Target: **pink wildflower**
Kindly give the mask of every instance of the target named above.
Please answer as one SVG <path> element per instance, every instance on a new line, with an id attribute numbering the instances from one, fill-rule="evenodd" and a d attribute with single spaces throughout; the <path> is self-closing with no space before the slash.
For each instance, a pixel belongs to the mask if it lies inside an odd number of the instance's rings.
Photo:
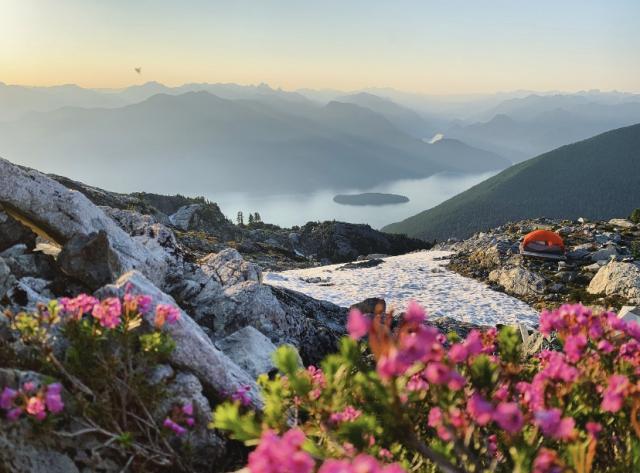
<path id="1" fill-rule="evenodd" d="M 38 420 L 44 420 L 46 417 L 45 404 L 40 397 L 35 396 L 28 399 L 26 406 L 26 412 Z"/>
<path id="2" fill-rule="evenodd" d="M 597 438 L 599 434 L 602 430 L 603 428 L 601 424 L 597 422 L 587 422 L 586 425 L 586 429 L 590 436 L 594 437 L 592 438 Z"/>
<path id="3" fill-rule="evenodd" d="M 453 391 L 459 391 L 465 386 L 466 382 L 466 378 L 465 378 L 455 370 L 450 370 L 450 378 L 447 384 L 448 388 Z"/>
<path id="4" fill-rule="evenodd" d="M 363 314 L 357 309 L 352 309 L 349 313 L 347 323 L 347 330 L 351 338 L 357 341 L 367 335 L 371 326 L 371 319 Z"/>
<path id="5" fill-rule="evenodd" d="M 451 372 L 448 367 L 443 364 L 439 362 L 432 362 L 427 365 L 425 372 L 425 376 L 429 383 L 442 385 L 448 383 L 451 378 Z"/>
<path id="6" fill-rule="evenodd" d="M 467 402 L 466 409 L 469 415 L 478 425 L 483 426 L 488 424 L 492 420 L 493 414 L 493 407 L 491 403 L 485 400 L 482 396 L 477 393 L 473 393 Z"/>
<path id="7" fill-rule="evenodd" d="M 443 414 L 440 408 L 434 407 L 430 409 L 428 416 L 428 425 L 436 430 L 437 435 L 443 440 L 447 441 L 451 440 L 451 435 L 446 427 L 445 428 Z"/>
<path id="8" fill-rule="evenodd" d="M 614 346 L 607 340 L 604 339 L 599 341 L 597 345 L 597 349 L 602 352 L 607 354 L 612 352 L 614 350 Z"/>
<path id="9" fill-rule="evenodd" d="M 630 384 L 629 380 L 626 376 L 620 375 L 613 375 L 609 377 L 608 383 L 609 383 L 604 393 L 601 405 L 601 410 L 614 413 L 619 411 L 622 407 L 624 402 L 624 398 L 629 388 Z"/>
<path id="10" fill-rule="evenodd" d="M 252 401 L 250 394 L 251 387 L 247 385 L 240 386 L 232 395 L 231 400 L 239 402 L 243 406 L 247 406 L 251 405 Z"/>
<path id="11" fill-rule="evenodd" d="M 92 310 L 92 315 L 99 323 L 103 328 L 113 329 L 117 327 L 120 323 L 121 312 L 122 308 L 119 298 L 106 298 L 101 303 L 94 306 Z"/>
<path id="12" fill-rule="evenodd" d="M 407 383 L 407 387 L 406 387 L 408 391 L 425 391 L 429 389 L 429 385 L 423 377 L 421 373 L 419 373 L 412 376 Z"/>
<path id="13" fill-rule="evenodd" d="M 449 358 L 453 363 L 458 363 L 466 361 L 468 354 L 467 348 L 461 343 L 456 343 L 451 346 L 448 353 Z"/>
<path id="14" fill-rule="evenodd" d="M 180 310 L 175 307 L 171 305 L 165 304 L 157 304 L 155 311 L 155 318 L 154 323 L 157 328 L 160 328 L 164 326 L 165 322 L 171 325 L 175 324 L 180 318 Z"/>
<path id="15" fill-rule="evenodd" d="M 162 426 L 174 432 L 177 436 L 181 436 L 185 434 L 187 430 L 171 419 L 167 417 L 165 419 Z"/>
<path id="16" fill-rule="evenodd" d="M 50 412 L 55 414 L 61 412 L 64 408 L 64 404 L 61 397 L 61 393 L 62 387 L 60 383 L 54 383 L 47 386 L 46 390 L 45 399 L 45 403 L 47 408 Z"/>
<path id="17" fill-rule="evenodd" d="M 152 298 L 147 295 L 133 295 L 127 292 L 124 296 L 123 301 L 124 299 L 125 310 L 135 313 L 139 313 L 143 315 L 147 313 L 150 309 L 152 304 Z"/>
<path id="18" fill-rule="evenodd" d="M 182 409 L 181 409 L 184 414 L 188 416 L 193 416 L 194 410 L 193 405 L 192 403 L 188 403 L 183 406 Z"/>
<path id="19" fill-rule="evenodd" d="M 470 331 L 467 337 L 463 343 L 466 349 L 469 356 L 473 356 L 482 353 L 484 348 L 481 331 L 475 329 Z"/>
<path id="20" fill-rule="evenodd" d="M 81 294 L 76 297 L 71 299 L 69 298 L 64 298 L 58 299 L 61 305 L 64 313 L 70 315 L 73 319 L 78 320 L 85 314 L 92 312 L 94 306 L 98 304 L 98 300 L 95 298 L 86 294 Z"/>
<path id="21" fill-rule="evenodd" d="M 524 423 L 523 415 L 519 408 L 518 404 L 511 402 L 503 402 L 498 405 L 495 410 L 493 416 L 493 420 L 503 429 L 508 432 L 513 434 L 517 433 L 521 430 Z"/>
<path id="22" fill-rule="evenodd" d="M 396 347 L 392 347 L 387 354 L 381 356 L 377 363 L 377 372 L 381 379 L 386 380 L 396 376 L 402 375 L 410 366 L 407 362 L 406 357 L 405 359 Z"/>
<path id="23" fill-rule="evenodd" d="M 7 420 L 11 422 L 15 421 L 22 415 L 23 411 L 23 409 L 19 407 L 15 407 L 15 408 L 9 410 L 6 415 Z"/>
<path id="24" fill-rule="evenodd" d="M 533 473 L 562 473 L 564 469 L 561 464 L 558 455 L 555 451 L 545 448 L 541 448 L 533 463 Z"/>
<path id="25" fill-rule="evenodd" d="M 580 358 L 582 355 L 583 351 L 587 344 L 587 340 L 586 336 L 582 334 L 576 335 L 571 335 L 566 338 L 564 345 L 564 351 L 569 361 L 575 363 L 580 360 Z"/>
<path id="26" fill-rule="evenodd" d="M 305 440 L 305 436 L 303 432 L 298 429 L 293 429 L 286 432 L 281 438 L 274 432 L 270 430 L 263 432 L 259 446 L 249 455 L 248 469 L 252 473 L 277 473 L 281 472 L 294 473 L 310 473 L 314 470 L 315 463 L 311 456 L 300 449 Z M 330 471 L 339 471 L 337 470 L 327 470 Z"/>
<path id="27" fill-rule="evenodd" d="M 408 303 L 407 309 L 404 315 L 404 321 L 415 324 L 421 324 L 425 321 L 426 314 L 423 308 L 417 302 L 412 300 Z"/>
<path id="28" fill-rule="evenodd" d="M 15 390 L 8 387 L 5 387 L 0 395 L 0 409 L 8 410 L 12 408 L 14 400 L 18 397 L 18 391 Z"/>
<path id="29" fill-rule="evenodd" d="M 575 422 L 573 418 L 569 417 L 562 418 L 562 410 L 555 408 L 547 410 L 540 410 L 535 413 L 535 421 L 544 435 L 559 440 L 572 440 L 575 436 Z"/>
<path id="30" fill-rule="evenodd" d="M 338 423 L 345 422 L 350 422 L 355 420 L 361 416 L 362 412 L 359 410 L 351 406 L 347 406 L 343 411 L 336 413 L 331 414 L 330 418 L 332 422 Z"/>

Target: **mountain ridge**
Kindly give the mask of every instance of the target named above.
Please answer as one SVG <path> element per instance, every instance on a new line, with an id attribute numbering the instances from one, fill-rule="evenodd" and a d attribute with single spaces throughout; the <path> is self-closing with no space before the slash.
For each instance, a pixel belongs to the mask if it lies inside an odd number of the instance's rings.
<path id="1" fill-rule="evenodd" d="M 640 204 L 640 124 L 609 131 L 583 141 L 561 147 L 532 159 L 513 166 L 433 208 L 422 212 L 408 219 L 382 227 L 383 231 L 401 233 L 428 240 L 469 237 L 472 233 L 494 227 L 511 221 L 544 216 L 550 218 L 577 218 L 582 216 L 595 219 L 605 219 L 628 214 Z"/>

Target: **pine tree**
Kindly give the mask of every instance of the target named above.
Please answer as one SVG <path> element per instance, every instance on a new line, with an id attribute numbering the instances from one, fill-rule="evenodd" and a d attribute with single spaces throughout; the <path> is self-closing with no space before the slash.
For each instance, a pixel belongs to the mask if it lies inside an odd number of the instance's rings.
<path id="1" fill-rule="evenodd" d="M 255 212 L 254 215 L 254 220 L 256 223 L 261 222 L 262 222 L 260 214 L 257 212 Z"/>
<path id="2" fill-rule="evenodd" d="M 251 225 L 255 222 L 254 215 L 250 213 L 248 219 L 248 224 Z"/>
<path id="3" fill-rule="evenodd" d="M 244 225 L 243 212 L 241 211 L 240 210 L 237 214 L 237 225 L 242 226 Z"/>

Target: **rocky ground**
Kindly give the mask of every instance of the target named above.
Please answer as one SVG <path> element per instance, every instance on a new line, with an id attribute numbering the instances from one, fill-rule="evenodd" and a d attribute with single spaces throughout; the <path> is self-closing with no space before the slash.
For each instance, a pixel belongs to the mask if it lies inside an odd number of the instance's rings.
<path id="1" fill-rule="evenodd" d="M 149 376 L 170 394 L 169 405 L 191 403 L 197 407 L 198 426 L 191 436 L 194 466 L 197 471 L 225 471 L 235 466 L 224 463 L 238 446 L 206 428 L 212 408 L 224 397 L 247 385 L 253 404 L 261 405 L 255 377 L 272 369 L 271 353 L 281 344 L 295 345 L 304 364 L 314 364 L 336 349 L 337 340 L 344 334 L 347 309 L 282 288 L 262 284 L 262 265 L 271 269 L 314 266 L 326 262 L 349 262 L 369 253 L 396 254 L 427 247 L 427 243 L 398 236 L 382 234 L 366 226 L 334 222 L 312 223 L 289 230 L 261 223 L 239 227 L 226 219 L 216 204 L 200 199 L 149 194 L 115 194 L 56 176 L 50 176 L 0 160 L 0 314 L 34 310 L 39 303 L 47 303 L 50 299 L 87 293 L 102 297 L 123 295 L 125 291 L 152 295 L 154 302 L 177 305 L 183 314 L 178 323 L 167 330 L 177 345 L 167 363 Z M 125 462 L 117 455 L 94 459 L 95 435 L 81 435 L 74 439 L 34 434 L 25 420 L 6 428 L 0 423 L 0 472 L 33 472 L 122 471 Z M 21 341 L 12 329 L 7 315 L 0 315 L 0 386 L 17 387 L 29 379 L 43 379 L 43 374 L 29 371 L 20 360 Z M 78 421 L 70 411 L 62 427 L 73 430 Z M 451 327 L 444 321 L 442 329 Z"/>
<path id="2" fill-rule="evenodd" d="M 259 264 L 263 269 L 277 271 L 353 261 L 359 257 L 374 254 L 396 255 L 431 247 L 429 243 L 400 235 L 387 234 L 377 231 L 366 225 L 337 222 L 310 222 L 305 225 L 288 229 L 262 222 L 237 225 L 228 220 L 217 205 L 202 198 L 188 198 L 180 195 L 168 196 L 145 193 L 119 194 L 92 187 L 60 176 L 50 176 L 67 187 L 81 192 L 95 204 L 105 208 L 110 212 L 121 211 L 131 211 L 144 215 L 148 223 L 160 223 L 172 229 L 178 241 L 187 252 L 186 257 L 194 260 L 212 252 L 217 252 L 227 248 L 234 248 L 247 260 Z"/>
<path id="3" fill-rule="evenodd" d="M 438 248 L 453 250 L 456 254 L 451 259 L 449 267 L 463 275 L 487 282 L 494 288 L 519 298 L 537 308 L 552 307 L 564 302 L 577 302 L 609 308 L 619 309 L 622 305 L 640 305 L 640 225 L 625 219 L 591 222 L 581 219 L 577 221 L 537 219 L 511 223 L 474 236 L 461 242 L 451 241 L 439 244 Z M 547 229 L 555 231 L 563 237 L 567 250 L 566 261 L 556 261 L 519 255 L 519 244 L 524 235 L 535 229 Z"/>
<path id="4" fill-rule="evenodd" d="M 279 344 L 295 345 L 304 364 L 313 364 L 335 349 L 337 340 L 344 334 L 347 309 L 283 288 L 262 284 L 262 264 L 269 269 L 285 269 L 351 261 L 374 252 L 378 258 L 428 247 L 424 242 L 383 234 L 365 226 L 329 222 L 308 224 L 300 228 L 284 229 L 268 225 L 238 226 L 229 222 L 215 204 L 199 199 L 142 194 L 115 194 L 18 166 L 0 158 L 0 313 L 30 310 L 51 299 L 86 292 L 101 297 L 123 295 L 125 291 L 151 295 L 155 303 L 177 304 L 181 311 L 179 322 L 166 328 L 177 345 L 166 363 L 148 375 L 158 389 L 169 393 L 168 403 L 196 405 L 197 426 L 190 436 L 194 471 L 229 471 L 239 465 L 227 463 L 229 458 L 236 458 L 237 444 L 206 428 L 211 411 L 219 401 L 240 388 L 246 388 L 253 404 L 261 406 L 255 377 L 272 369 L 271 354 Z M 583 297 L 602 305 L 640 302 L 640 276 L 638 248 L 640 229 L 626 221 L 589 223 L 532 221 L 507 226 L 446 247 L 457 252 L 449 264 L 454 270 L 491 284 L 535 305 L 546 305 Z M 127 458 L 117 455 L 96 456 L 96 436 L 90 433 L 73 436 L 41 434 L 24 419 L 12 424 L 0 423 L 0 472 L 116 472 L 125 469 Z M 18 387 L 28 380 L 43 379 L 43 374 L 31 371 L 21 357 L 25 350 L 5 315 L 0 315 L 0 386 Z M 552 263 L 519 257 L 516 248 L 521 235 L 544 224 L 564 235 L 570 250 L 568 261 Z M 77 430 L 79 421 L 71 409 L 56 427 L 58 434 Z M 462 334 L 474 326 L 444 318 L 436 321 L 442 331 L 455 330 Z"/>
<path id="5" fill-rule="evenodd" d="M 177 345 L 157 382 L 182 404 L 191 402 L 198 407 L 201 427 L 193 438 L 194 455 L 208 466 L 201 471 L 221 470 L 227 449 L 227 441 L 205 427 L 212 408 L 218 400 L 244 386 L 249 386 L 251 398 L 260 405 L 255 376 L 271 369 L 271 354 L 277 346 L 286 343 L 297 347 L 304 363 L 315 363 L 335 349 L 338 338 L 343 335 L 346 309 L 282 289 L 274 289 L 261 283 L 261 267 L 244 259 L 237 250 L 221 245 L 216 252 L 203 255 L 185 245 L 173 230 L 181 223 L 177 218 L 181 207 L 166 220 L 164 213 L 137 197 L 115 195 L 92 189 L 91 198 L 102 205 L 97 205 L 84 195 L 39 172 L 19 167 L 0 159 L 0 313 L 33 310 L 38 303 L 46 303 L 51 299 L 86 292 L 101 296 L 122 295 L 127 287 L 132 292 L 152 295 L 154 303 L 177 304 L 183 312 L 179 322 L 168 330 Z M 21 421 L 20 425 L 0 429 L 0 471 L 19 472 L 58 472 L 90 471 L 85 457 L 91 438 L 78 438 L 73 441 L 27 435 Z M 0 315 L 0 386 L 12 386 L 39 375 L 15 369 L 21 342 L 11 330 L 6 315 Z M 123 464 L 106 465 L 99 471 L 121 471 Z M 213 204 L 203 203 L 206 209 L 213 209 Z"/>

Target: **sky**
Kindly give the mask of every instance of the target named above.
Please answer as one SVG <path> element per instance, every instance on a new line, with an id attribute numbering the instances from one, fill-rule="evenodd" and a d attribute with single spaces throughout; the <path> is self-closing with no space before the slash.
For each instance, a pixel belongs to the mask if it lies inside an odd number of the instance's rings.
<path id="1" fill-rule="evenodd" d="M 192 82 L 234 82 L 244 84 L 266 83 L 289 90 L 305 87 L 353 90 L 368 87 L 391 87 L 402 90 L 435 94 L 482 93 L 520 89 L 569 91 L 595 89 L 640 92 L 640 0 L 438 0 L 191 0 L 0 0 L 0 81 L 11 84 L 46 85 L 73 83 L 86 87 L 120 87 L 154 80 L 171 86 Z M 140 75 L 133 67 L 143 67 Z"/>

